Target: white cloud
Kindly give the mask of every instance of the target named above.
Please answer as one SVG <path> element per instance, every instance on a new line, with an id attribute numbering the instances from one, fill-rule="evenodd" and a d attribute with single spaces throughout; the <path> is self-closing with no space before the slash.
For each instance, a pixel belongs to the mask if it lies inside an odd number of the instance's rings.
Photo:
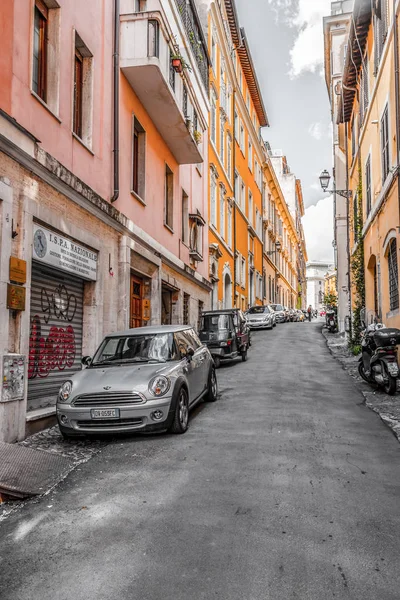
<path id="1" fill-rule="evenodd" d="M 320 141 L 324 135 L 324 127 L 323 123 L 319 122 L 318 122 L 311 124 L 308 129 L 308 131 L 311 136 L 312 137 L 318 141 Z"/>
<path id="2" fill-rule="evenodd" d="M 333 198 L 330 196 L 319 201 L 316 206 L 312 206 L 306 209 L 306 213 L 302 220 L 306 239 L 308 257 L 309 261 L 322 261 L 333 262 L 333 249 L 332 242 L 334 237 L 333 226 Z"/>
<path id="3" fill-rule="evenodd" d="M 322 74 L 323 70 L 324 54 L 323 33 L 322 18 L 330 14 L 331 0 L 267 0 L 279 19 L 284 21 L 297 30 L 297 34 L 295 38 L 293 46 L 290 51 L 290 66 L 289 73 L 290 77 L 295 78 L 307 72 L 318 72 Z"/>

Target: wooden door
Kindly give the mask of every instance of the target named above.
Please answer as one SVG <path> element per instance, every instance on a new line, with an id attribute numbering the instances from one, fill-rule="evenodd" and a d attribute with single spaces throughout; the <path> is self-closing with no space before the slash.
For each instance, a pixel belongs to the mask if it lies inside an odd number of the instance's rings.
<path id="1" fill-rule="evenodd" d="M 142 280 L 136 277 L 132 276 L 131 277 L 130 307 L 130 328 L 142 327 L 142 311 L 143 289 L 143 284 Z"/>

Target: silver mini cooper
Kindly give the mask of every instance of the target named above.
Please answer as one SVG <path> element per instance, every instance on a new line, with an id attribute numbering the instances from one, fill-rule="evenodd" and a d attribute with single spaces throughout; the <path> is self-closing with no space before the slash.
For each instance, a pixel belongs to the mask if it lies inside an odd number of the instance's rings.
<path id="1" fill-rule="evenodd" d="M 152 431 L 167 430 L 173 433 L 183 433 L 188 429 L 189 410 L 202 399 L 213 402 L 218 398 L 217 382 L 213 360 L 209 350 L 200 341 L 194 330 L 189 326 L 160 326 L 136 328 L 106 336 L 93 358 L 84 356 L 82 363 L 85 368 L 74 375 L 61 386 L 57 401 L 57 417 L 61 433 L 65 437 L 76 437 L 81 435 L 139 431 Z"/>

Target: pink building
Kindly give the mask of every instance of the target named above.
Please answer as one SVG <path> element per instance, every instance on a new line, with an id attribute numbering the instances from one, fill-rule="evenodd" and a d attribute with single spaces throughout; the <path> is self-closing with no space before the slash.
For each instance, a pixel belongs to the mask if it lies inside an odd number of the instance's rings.
<path id="1" fill-rule="evenodd" d="M 55 418 L 55 399 L 61 382 L 79 368 L 82 355 L 92 354 L 106 332 L 149 323 L 186 321 L 195 324 L 202 306 L 207 306 L 209 294 L 207 276 L 206 191 L 202 163 L 207 157 L 206 128 L 208 107 L 206 81 L 209 61 L 205 52 L 201 57 L 202 39 L 195 10 L 189 15 L 196 30 L 196 45 L 192 46 L 182 18 L 181 0 L 169 3 L 150 0 L 122 1 L 118 17 L 119 0 L 10 0 L 1 4 L 0 108 L 0 373 L 8 382 L 13 371 L 14 385 L 0 388 L 0 441 L 15 441 Z M 172 72 L 172 58 L 179 54 L 192 68 Z"/>

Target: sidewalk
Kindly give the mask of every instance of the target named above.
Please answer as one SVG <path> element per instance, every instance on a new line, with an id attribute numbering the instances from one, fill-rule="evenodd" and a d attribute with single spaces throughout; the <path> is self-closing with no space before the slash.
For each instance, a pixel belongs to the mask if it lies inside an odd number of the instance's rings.
<path id="1" fill-rule="evenodd" d="M 106 441 L 92 440 L 87 439 L 68 441 L 63 439 L 57 425 L 29 437 L 25 440 L 16 444 L 10 444 L 0 443 L 0 521 L 13 510 L 23 504 L 23 500 L 33 496 L 46 494 L 52 489 L 80 464 L 86 462 L 106 445 Z"/>
<path id="2" fill-rule="evenodd" d="M 355 357 L 348 349 L 347 344 L 342 334 L 331 334 L 323 327 L 322 333 L 326 340 L 329 349 L 334 358 L 338 360 L 342 366 L 357 383 L 357 385 L 364 397 L 366 406 L 378 414 L 384 423 L 391 428 L 396 437 L 400 442 L 400 397 L 399 390 L 395 396 L 391 396 L 380 390 L 375 390 L 365 382 L 361 378 L 358 373 L 358 363 L 359 357 Z"/>

